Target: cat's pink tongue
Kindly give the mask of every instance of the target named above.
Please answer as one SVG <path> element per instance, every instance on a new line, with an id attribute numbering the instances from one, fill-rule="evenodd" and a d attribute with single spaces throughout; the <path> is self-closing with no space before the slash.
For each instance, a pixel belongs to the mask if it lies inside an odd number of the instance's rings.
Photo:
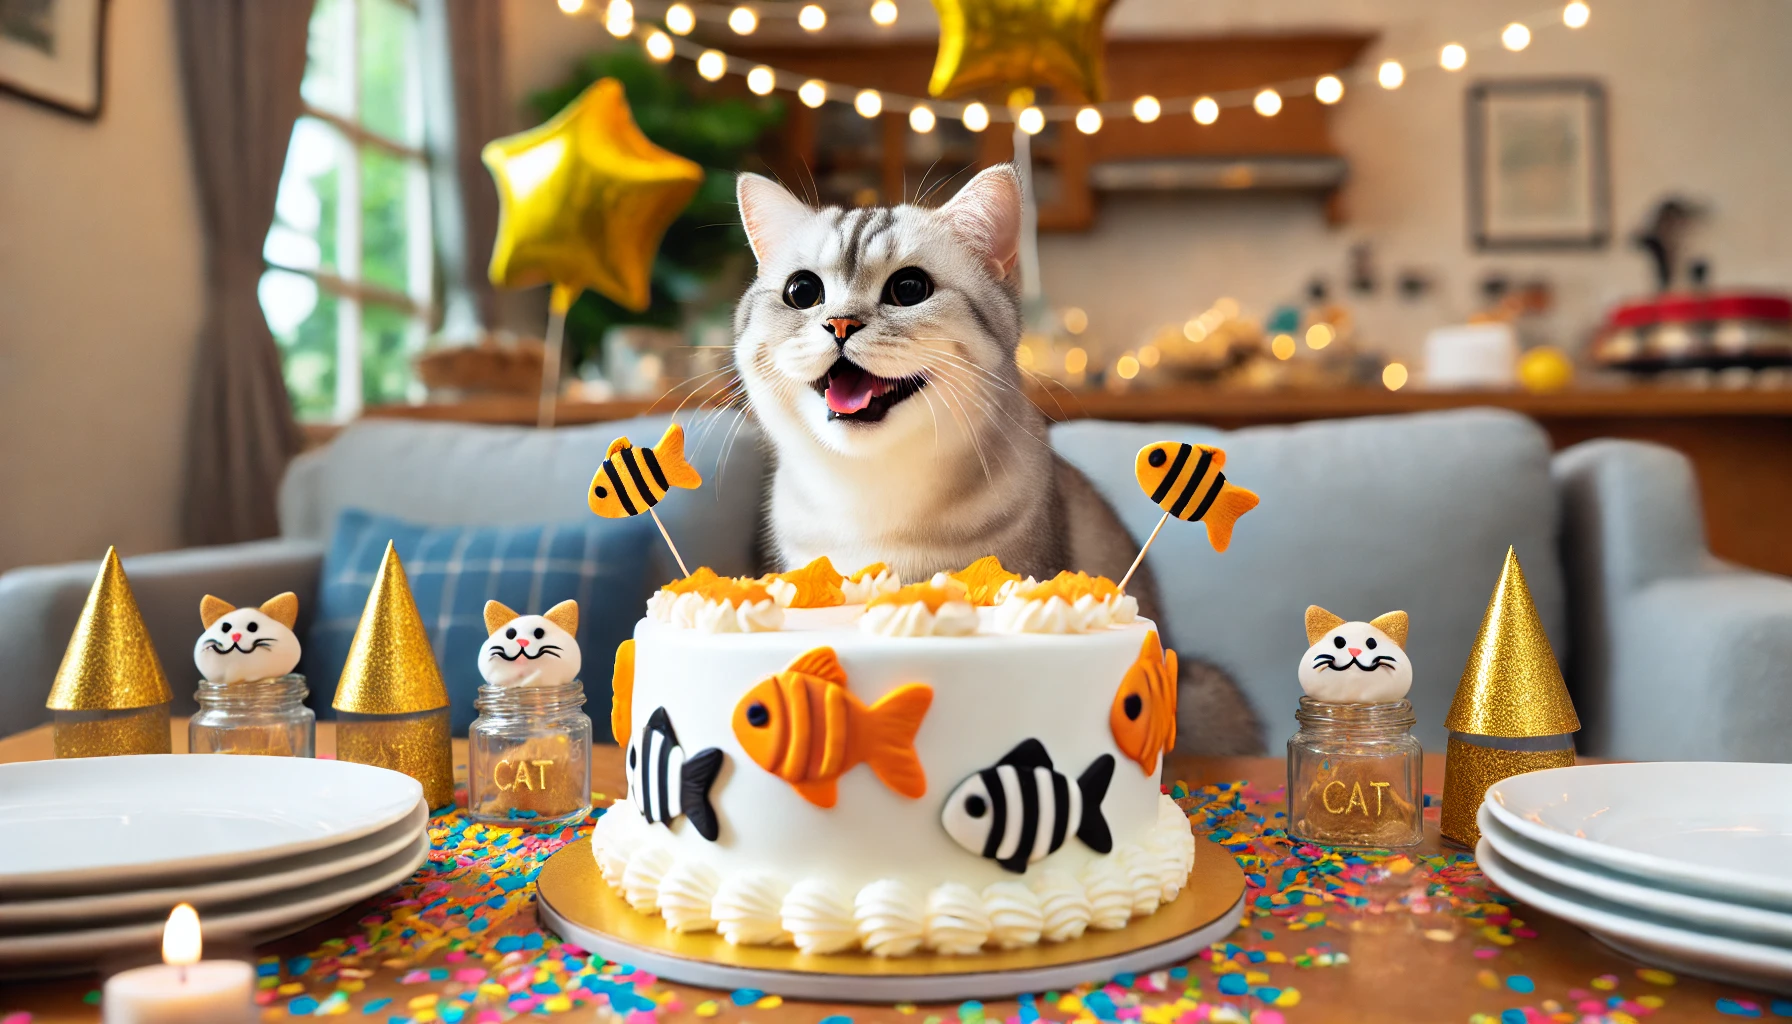
<path id="1" fill-rule="evenodd" d="M 862 411 L 876 398 L 889 391 L 889 382 L 855 367 L 836 372 L 830 376 L 825 396 L 829 409 L 838 414 L 847 415 Z"/>

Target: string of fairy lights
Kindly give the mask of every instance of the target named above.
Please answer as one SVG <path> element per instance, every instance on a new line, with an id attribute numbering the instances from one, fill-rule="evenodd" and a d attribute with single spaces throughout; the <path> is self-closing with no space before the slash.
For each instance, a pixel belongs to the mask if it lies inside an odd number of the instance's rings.
<path id="1" fill-rule="evenodd" d="M 870 120 L 889 112 L 906 112 L 910 128 L 917 133 L 931 132 L 943 117 L 955 119 L 972 132 L 982 132 L 995 123 L 1011 123 L 1027 134 L 1038 134 L 1050 123 L 1069 123 L 1084 134 L 1096 134 L 1108 120 L 1128 118 L 1147 124 L 1159 121 L 1167 111 L 1184 110 L 1198 125 L 1213 125 L 1226 109 L 1249 109 L 1262 118 L 1276 117 L 1288 97 L 1310 95 L 1326 106 L 1340 102 L 1348 90 L 1371 82 L 1383 90 L 1399 90 L 1420 69 L 1454 73 L 1467 67 L 1472 52 L 1497 47 L 1515 53 L 1530 47 L 1536 30 L 1558 26 L 1574 31 L 1587 26 L 1592 13 L 1586 0 L 1576 0 L 1487 32 L 1444 43 L 1433 51 L 1383 59 L 1373 68 L 1342 68 L 1322 75 L 1271 82 L 1252 88 L 1164 98 L 1148 94 L 1122 100 L 1080 105 L 1016 103 L 1011 106 L 949 101 L 893 93 L 815 78 L 741 58 L 688 38 L 701 21 L 723 23 L 737 36 L 751 36 L 765 19 L 793 19 L 805 33 L 822 32 L 833 17 L 864 12 L 878 28 L 891 28 L 901 16 L 896 0 L 876 0 L 867 7 L 861 3 L 697 3 L 650 0 L 607 0 L 600 13 L 607 30 L 616 38 L 636 38 L 650 58 L 661 63 L 677 58 L 694 61 L 698 75 L 709 82 L 739 74 L 751 92 L 764 96 L 779 90 L 791 92 L 807 107 L 818 108 L 829 102 L 850 104 L 859 115 Z M 587 0 L 557 0 L 562 11 L 572 16 L 596 10 Z"/>

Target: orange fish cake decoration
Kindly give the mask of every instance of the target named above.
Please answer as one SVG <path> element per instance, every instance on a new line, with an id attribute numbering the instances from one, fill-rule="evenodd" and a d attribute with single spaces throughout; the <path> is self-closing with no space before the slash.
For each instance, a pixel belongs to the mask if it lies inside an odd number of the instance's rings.
<path id="1" fill-rule="evenodd" d="M 844 578 L 834 567 L 828 557 L 821 556 L 802 568 L 768 577 L 767 586 L 779 603 L 791 608 L 814 608 L 839 606 L 846 603 L 842 586 Z"/>
<path id="2" fill-rule="evenodd" d="M 1147 445 L 1137 453 L 1134 473 L 1140 488 L 1170 516 L 1187 522 L 1200 521 L 1205 523 L 1210 542 L 1216 553 L 1227 550 L 1237 518 L 1260 504 L 1258 495 L 1229 482 L 1222 471 L 1226 461 L 1226 453 L 1217 447 L 1166 441 Z"/>
<path id="3" fill-rule="evenodd" d="M 733 731 L 751 760 L 788 783 L 816 807 L 831 808 L 836 804 L 838 777 L 860 764 L 866 764 L 888 788 L 906 797 L 917 799 L 926 793 L 925 773 L 914 747 L 915 736 L 932 702 L 932 688 L 924 684 L 907 684 L 897 687 L 869 706 L 847 689 L 847 676 L 832 647 L 818 647 L 798 657 L 784 670 L 756 684 L 739 702 L 733 714 Z"/>
<path id="4" fill-rule="evenodd" d="M 981 557 L 959 572 L 951 574 L 951 578 L 965 585 L 970 603 L 976 606 L 985 607 L 995 605 L 1004 586 L 1022 581 L 1019 575 L 1005 570 L 995 555 Z"/>
<path id="5" fill-rule="evenodd" d="M 616 651 L 612 682 L 613 692 L 611 718 L 612 735 L 619 746 L 626 746 L 632 729 L 632 696 L 635 674 L 635 642 L 632 637 L 620 643 Z"/>
<path id="6" fill-rule="evenodd" d="M 1177 656 L 1173 650 L 1165 651 L 1156 630 L 1148 631 L 1137 659 L 1127 671 L 1115 695 L 1110 714 L 1110 725 L 1116 744 L 1127 757 L 1137 762 L 1144 774 L 1153 776 L 1158 770 L 1159 758 L 1173 749 L 1176 737 L 1177 683 Z"/>
<path id="7" fill-rule="evenodd" d="M 618 438 L 611 443 L 603 463 L 594 476 L 587 496 L 589 509 L 596 515 L 607 518 L 627 518 L 650 510 L 674 487 L 694 490 L 702 484 L 701 475 L 685 460 L 683 428 L 679 423 L 671 423 L 655 446 L 635 448 L 626 436 Z"/>

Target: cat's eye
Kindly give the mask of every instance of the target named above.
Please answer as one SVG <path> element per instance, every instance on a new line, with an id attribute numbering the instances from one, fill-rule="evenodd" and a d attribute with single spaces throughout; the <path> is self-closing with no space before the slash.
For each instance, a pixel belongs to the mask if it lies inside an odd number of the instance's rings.
<path id="1" fill-rule="evenodd" d="M 1371 637 L 1365 640 L 1365 648 L 1372 650 L 1377 647 L 1377 641 Z"/>
<path id="2" fill-rule="evenodd" d="M 534 637 L 537 639 L 541 639 L 545 637 L 545 630 L 541 628 L 534 629 Z"/>
<path id="3" fill-rule="evenodd" d="M 1338 649 L 1342 649 L 1346 647 L 1346 642 L 1345 638 L 1341 636 L 1334 637 L 1334 647 Z"/>
<path id="4" fill-rule="evenodd" d="M 824 289 L 820 278 L 812 272 L 805 270 L 794 272 L 787 280 L 783 290 L 783 298 L 786 304 L 795 309 L 808 309 L 820 304 L 824 298 Z"/>
<path id="5" fill-rule="evenodd" d="M 516 636 L 516 631 L 514 627 L 506 630 L 506 639 L 514 639 Z"/>
<path id="6" fill-rule="evenodd" d="M 231 624 L 227 621 L 220 624 L 220 633 L 228 633 L 232 631 Z"/>
<path id="7" fill-rule="evenodd" d="M 258 631 L 258 623 L 252 621 L 246 625 L 246 629 L 248 632 L 253 633 Z"/>
<path id="8" fill-rule="evenodd" d="M 906 267 L 895 272 L 886 282 L 881 300 L 885 304 L 901 306 L 914 306 L 932 296 L 934 285 L 928 274 L 919 267 Z"/>

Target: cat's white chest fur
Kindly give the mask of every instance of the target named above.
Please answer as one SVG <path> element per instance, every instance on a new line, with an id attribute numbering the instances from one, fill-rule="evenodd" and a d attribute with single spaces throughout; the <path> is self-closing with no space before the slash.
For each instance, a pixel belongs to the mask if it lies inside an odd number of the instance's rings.
<path id="1" fill-rule="evenodd" d="M 1315 609 L 1308 610 L 1309 638 L 1314 638 L 1317 626 L 1325 626 L 1303 656 L 1298 677 L 1304 693 L 1318 700 L 1343 703 L 1383 703 L 1404 699 L 1412 684 L 1412 666 L 1402 647 L 1407 625 L 1405 613 L 1397 612 L 1379 617 L 1373 622 L 1341 622 L 1331 615 L 1330 621 L 1316 620 Z"/>

